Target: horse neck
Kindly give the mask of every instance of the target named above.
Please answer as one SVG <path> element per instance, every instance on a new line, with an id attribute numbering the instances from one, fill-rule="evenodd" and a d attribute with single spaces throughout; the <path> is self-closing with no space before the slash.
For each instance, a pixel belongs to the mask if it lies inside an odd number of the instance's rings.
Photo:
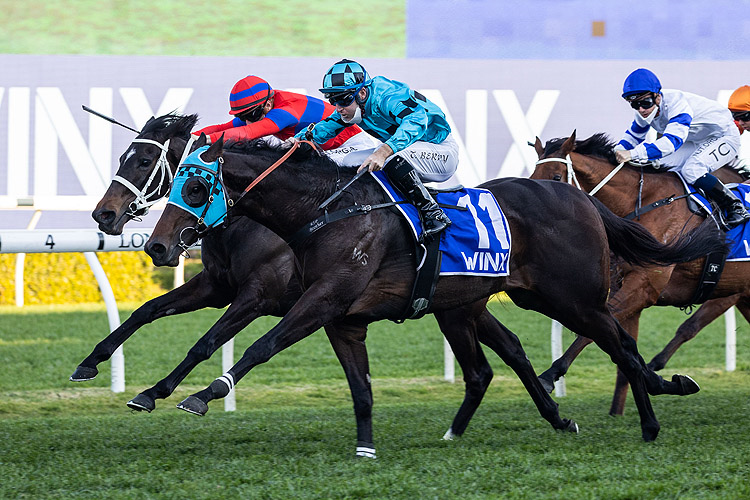
<path id="1" fill-rule="evenodd" d="M 281 164 L 243 195 L 244 190 L 260 175 L 273 164 L 274 160 L 255 158 L 251 155 L 224 154 L 223 179 L 231 199 L 236 200 L 242 198 L 233 210 L 238 215 L 244 215 L 264 225 L 283 238 L 287 238 L 307 223 L 324 214 L 318 207 L 333 192 L 336 181 L 336 172 L 313 168 L 305 172 L 305 180 L 300 180 L 291 169 L 292 165 Z"/>
<path id="2" fill-rule="evenodd" d="M 642 173 L 636 169 L 624 166 L 601 187 L 594 196 L 604 203 L 612 212 L 622 217 L 628 215 L 634 211 L 640 199 L 641 206 L 645 206 L 653 202 L 671 196 L 681 194 L 683 188 L 677 176 L 672 174 L 660 173 Z M 616 167 L 606 160 L 572 153 L 571 158 L 582 189 L 589 193 Z"/>
<path id="3" fill-rule="evenodd" d="M 184 152 L 187 145 L 188 141 L 179 137 L 172 137 L 167 139 L 170 141 L 167 157 L 168 163 L 173 176 L 175 175 L 179 167 L 180 160 L 185 156 Z"/>

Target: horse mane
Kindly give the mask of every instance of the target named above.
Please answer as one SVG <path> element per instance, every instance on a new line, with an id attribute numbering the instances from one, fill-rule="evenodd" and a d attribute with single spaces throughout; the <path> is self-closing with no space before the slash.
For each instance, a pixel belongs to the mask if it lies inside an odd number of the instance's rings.
<path id="1" fill-rule="evenodd" d="M 604 133 L 597 133 L 586 139 L 577 140 L 575 144 L 574 151 L 579 154 L 601 158 L 614 165 L 618 164 L 616 160 L 613 148 L 616 144 Z M 544 153 L 545 157 L 552 153 L 559 151 L 563 144 L 567 138 L 556 138 L 547 142 L 544 149 Z"/>
<path id="2" fill-rule="evenodd" d="M 288 152 L 289 146 L 284 144 L 272 145 L 262 139 L 227 141 L 224 146 L 224 151 L 265 158 L 267 159 L 269 166 L 275 161 Z M 326 155 L 319 154 L 309 146 L 302 144 L 299 150 L 294 153 L 284 164 L 294 169 L 295 175 L 304 177 L 306 172 L 308 172 L 312 169 L 319 170 L 334 170 L 338 167 L 336 163 Z"/>
<path id="3" fill-rule="evenodd" d="M 185 115 L 181 115 L 175 112 L 172 112 L 159 117 L 149 119 L 141 131 L 139 135 L 150 134 L 167 137 L 179 137 L 186 140 L 188 139 L 193 128 L 198 120 L 198 114 Z"/>

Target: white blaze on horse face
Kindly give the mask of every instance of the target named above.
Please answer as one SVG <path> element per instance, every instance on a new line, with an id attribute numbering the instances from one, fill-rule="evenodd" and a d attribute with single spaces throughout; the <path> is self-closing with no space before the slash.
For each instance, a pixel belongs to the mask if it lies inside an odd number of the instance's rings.
<path id="1" fill-rule="evenodd" d="M 131 147 L 128 151 L 124 160 L 123 163 L 127 162 L 128 159 L 135 154 L 135 148 L 136 147 L 132 146 Z"/>

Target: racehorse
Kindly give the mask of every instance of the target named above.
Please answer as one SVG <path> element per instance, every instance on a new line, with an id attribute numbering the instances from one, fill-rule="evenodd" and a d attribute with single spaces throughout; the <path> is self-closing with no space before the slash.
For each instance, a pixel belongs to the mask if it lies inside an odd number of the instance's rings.
<path id="1" fill-rule="evenodd" d="M 185 359 L 165 378 L 129 401 L 128 406 L 136 410 L 153 411 L 155 400 L 168 397 L 195 366 L 212 355 L 214 351 L 257 317 L 265 315 L 283 316 L 302 294 L 300 285 L 292 275 L 293 254 L 285 242 L 265 227 L 245 217 L 237 217 L 225 228 L 217 228 L 204 236 L 201 247 L 204 270 L 182 286 L 141 306 L 118 328 L 96 346 L 94 350 L 77 368 L 70 380 L 88 380 L 96 376 L 98 363 L 104 361 L 141 326 L 162 317 L 187 312 L 205 307 L 230 307 L 188 353 Z M 198 116 L 166 115 L 149 121 L 122 157 L 117 175 L 92 215 L 104 232 L 120 234 L 125 223 L 135 217 L 169 190 L 173 175 L 188 143 L 188 138 Z M 326 326 L 328 337 L 348 379 L 354 403 L 358 437 L 357 456 L 374 457 L 371 416 L 372 400 L 366 344 L 366 327 L 352 325 L 342 334 Z M 536 376 L 522 350 L 517 353 L 516 340 L 510 331 L 497 334 L 505 339 L 502 344 L 489 337 L 485 342 L 503 358 L 525 383 L 540 412 L 555 428 L 576 432 L 578 428 L 574 421 L 559 418 L 557 406 L 536 381 Z M 471 344 L 454 347 L 471 389 L 470 395 L 446 434 L 447 439 L 463 434 L 492 377 L 492 371 L 473 338 Z M 489 312 L 485 310 L 477 313 L 476 331 L 481 335 L 484 330 L 498 328 Z M 468 357 L 473 360 L 471 368 L 464 359 Z"/>
<path id="2" fill-rule="evenodd" d="M 168 204 L 145 247 L 156 265 L 175 264 L 182 250 L 213 224 L 183 207 L 202 206 L 204 215 L 216 203 L 258 221 L 292 244 L 303 295 L 277 325 L 248 348 L 236 365 L 205 389 L 188 397 L 177 406 L 191 413 L 204 416 L 211 400 L 224 397 L 251 369 L 327 324 L 345 332 L 381 319 L 399 319 L 406 307 L 415 275 L 413 243 L 402 218 L 387 209 L 372 208 L 392 205 L 372 176 L 362 177 L 329 205 L 331 219 L 344 212 L 362 214 L 327 224 L 315 220 L 321 213 L 320 204 L 353 174 L 339 171 L 327 158 L 270 147 L 262 142 L 238 143 L 224 151 L 223 139 L 201 149 L 197 161 L 214 169 L 210 186 L 200 172 L 208 167 L 188 167 L 181 191 L 173 190 Z M 493 194 L 505 214 L 513 241 L 510 263 L 511 273 L 508 277 L 440 276 L 429 308 L 454 350 L 479 349 L 474 337 L 508 347 L 513 356 L 526 357 L 519 341 L 505 326 L 485 312 L 487 297 L 504 290 L 519 307 L 536 310 L 593 339 L 627 375 L 637 395 L 643 440 L 654 440 L 660 429 L 647 394 L 690 394 L 700 389 L 689 377 L 676 375 L 668 382 L 647 368 L 633 340 L 610 314 L 606 301 L 609 284 L 609 249 L 629 262 L 642 264 L 691 260 L 708 250 L 725 248 L 710 224 L 668 246 L 662 245 L 639 225 L 616 217 L 598 201 L 563 183 L 501 178 L 479 186 Z M 532 394 L 542 388 L 537 378 L 523 381 Z M 318 229 L 300 240 L 298 230 L 305 227 Z M 474 409 L 483 395 L 483 389 L 471 402 Z M 463 373 L 472 379 L 476 369 Z M 467 403 L 471 389 L 467 386 Z"/>
<path id="3" fill-rule="evenodd" d="M 576 141 L 575 132 L 568 138 L 551 140 L 543 147 L 538 137 L 534 145 L 540 160 L 530 178 L 560 180 L 567 179 L 572 183 L 577 182 L 582 190 L 590 192 L 598 187 L 594 195 L 616 214 L 623 217 L 633 212 L 640 197 L 642 207 L 678 195 L 685 191 L 681 181 L 674 173 L 659 173 L 628 166 L 611 175 L 617 165 L 612 149 L 614 145 L 604 134 L 596 134 L 586 140 Z M 609 300 L 614 315 L 634 338 L 638 337 L 639 320 L 642 310 L 653 305 L 691 305 L 700 280 L 705 258 L 691 262 L 663 267 L 639 268 L 627 265 L 620 266 L 621 286 Z M 727 262 L 720 281 L 703 306 L 680 328 L 672 341 L 648 365 L 653 369 L 660 370 L 680 345 L 696 334 L 698 330 L 736 303 L 742 314 L 750 321 L 750 264 L 743 262 Z M 703 218 L 692 213 L 685 199 L 676 199 L 650 211 L 642 211 L 637 220 L 660 241 L 670 241 L 685 231 L 702 223 Z M 562 357 L 540 376 L 546 388 L 551 391 L 555 380 L 564 375 L 575 358 L 591 340 L 578 336 Z M 627 380 L 619 372 L 610 412 L 613 415 L 622 414 L 627 393 Z M 742 181 L 742 176 L 724 167 L 718 175 L 725 181 Z"/>
<path id="4" fill-rule="evenodd" d="M 184 313 L 208 307 L 228 309 L 188 353 L 185 359 L 165 378 L 129 401 L 128 406 L 136 410 L 153 411 L 156 399 L 167 398 L 195 366 L 208 358 L 222 345 L 259 316 L 283 316 L 302 293 L 292 274 L 292 255 L 287 245 L 270 230 L 245 217 L 238 217 L 229 227 L 207 234 L 201 245 L 202 271 L 181 286 L 145 303 L 133 312 L 130 317 L 98 344 L 76 369 L 70 379 L 74 381 L 91 380 L 98 374 L 97 364 L 109 359 L 116 349 L 141 327 L 163 317 Z M 198 119 L 197 115 L 184 116 L 169 114 L 148 121 L 134 141 L 120 158 L 120 165 L 115 178 L 91 215 L 106 234 L 121 234 L 125 223 L 137 217 L 151 204 L 168 193 L 174 173 L 187 146 L 191 131 Z M 233 256 L 234 249 L 246 249 L 239 258 Z M 338 353 L 344 346 L 333 346 Z"/>

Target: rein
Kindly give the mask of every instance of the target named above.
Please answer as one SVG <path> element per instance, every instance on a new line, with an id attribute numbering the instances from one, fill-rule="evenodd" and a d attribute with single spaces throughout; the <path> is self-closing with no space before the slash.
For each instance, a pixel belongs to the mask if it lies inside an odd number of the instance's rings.
<path id="1" fill-rule="evenodd" d="M 568 184 L 574 184 L 578 189 L 582 189 L 574 171 L 570 155 L 566 155 L 566 158 L 551 158 L 541 159 L 536 162 L 536 165 L 551 162 L 558 162 L 566 164 L 567 170 Z M 626 162 L 623 162 L 613 169 L 608 175 L 604 177 L 602 181 L 589 192 L 588 194 L 593 196 L 603 187 L 622 169 Z"/>
<path id="2" fill-rule="evenodd" d="M 238 202 L 254 187 L 269 174 L 282 164 L 293 154 L 295 150 L 299 148 L 301 143 L 306 143 L 315 149 L 316 145 L 310 141 L 306 140 L 299 140 L 294 142 L 293 146 L 278 160 L 270 166 L 248 185 L 236 200 L 227 199 L 227 204 L 231 207 Z"/>

